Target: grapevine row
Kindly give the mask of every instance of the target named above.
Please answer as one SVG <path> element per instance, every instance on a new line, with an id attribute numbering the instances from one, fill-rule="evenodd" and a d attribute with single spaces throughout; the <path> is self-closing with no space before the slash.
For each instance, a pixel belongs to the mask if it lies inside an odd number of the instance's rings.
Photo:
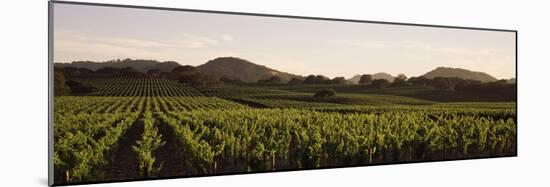
<path id="1" fill-rule="evenodd" d="M 97 79 L 85 80 L 96 86 L 98 90 L 92 95 L 101 96 L 191 96 L 189 97 L 204 96 L 194 88 L 189 86 L 185 86 L 175 81 L 171 80 L 156 78 L 119 78 L 117 79 Z"/>
<path id="2" fill-rule="evenodd" d="M 468 158 L 495 155 L 509 155 L 515 153 L 516 141 L 515 123 L 512 119 L 504 120 L 495 120 L 483 117 L 452 115 L 437 115 L 431 118 L 429 113 L 419 112 L 391 112 L 380 114 L 345 114 L 286 109 L 270 109 L 266 110 L 250 109 L 240 110 L 196 110 L 185 112 L 156 112 L 162 122 L 172 127 L 178 136 L 184 152 L 190 156 L 189 161 L 199 173 L 211 173 L 245 171 L 259 171 L 304 168 L 312 168 L 411 161 Z"/>

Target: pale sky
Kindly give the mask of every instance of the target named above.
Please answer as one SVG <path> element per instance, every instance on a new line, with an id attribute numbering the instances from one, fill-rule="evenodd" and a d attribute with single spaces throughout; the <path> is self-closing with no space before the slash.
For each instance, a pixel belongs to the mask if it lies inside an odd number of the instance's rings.
<path id="1" fill-rule="evenodd" d="M 472 30 L 380 24 L 343 22 L 235 15 L 157 10 L 60 4 L 54 4 L 54 62 L 66 62 L 86 60 L 103 61 L 128 58 L 137 59 L 150 59 L 162 61 L 176 61 L 183 65 L 199 65 L 217 57 L 234 56 L 281 71 L 300 75 L 321 74 L 329 77 L 342 76 L 349 78 L 357 74 L 384 72 L 394 75 L 403 73 L 410 77 L 421 75 L 440 66 L 466 69 L 485 72 L 499 79 L 515 78 L 515 34 L 511 32 Z"/>

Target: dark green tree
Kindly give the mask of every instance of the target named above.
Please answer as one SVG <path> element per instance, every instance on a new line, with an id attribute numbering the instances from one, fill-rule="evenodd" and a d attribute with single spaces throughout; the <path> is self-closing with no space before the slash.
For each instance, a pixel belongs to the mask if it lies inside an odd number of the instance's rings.
<path id="1" fill-rule="evenodd" d="M 376 79 L 372 81 L 372 83 L 373 87 L 374 87 L 378 89 L 382 89 L 388 86 L 391 83 L 388 80 L 384 79 Z"/>
<path id="2" fill-rule="evenodd" d="M 427 77 L 421 76 L 417 77 L 412 77 L 407 80 L 407 82 L 415 86 L 427 86 L 430 82 L 432 80 L 425 78 Z"/>
<path id="3" fill-rule="evenodd" d="M 70 89 L 66 86 L 65 82 L 65 78 L 62 71 L 54 71 L 54 96 L 58 96 L 67 95 L 69 92 L 70 94 Z"/>
<path id="4" fill-rule="evenodd" d="M 336 95 L 336 91 L 332 89 L 322 89 L 324 90 L 320 90 L 315 93 L 314 96 L 315 97 L 319 98 L 332 97 Z"/>
<path id="5" fill-rule="evenodd" d="M 147 75 L 150 77 L 159 77 L 161 74 L 162 73 L 161 70 L 157 69 L 151 69 L 147 71 Z"/>
<path id="6" fill-rule="evenodd" d="M 331 82 L 333 84 L 346 84 L 347 81 L 346 80 L 344 77 L 336 77 L 332 79 Z"/>
<path id="7" fill-rule="evenodd" d="M 302 79 L 298 78 L 292 78 L 288 83 L 288 84 L 293 85 L 302 84 L 304 81 Z"/>
<path id="8" fill-rule="evenodd" d="M 368 74 L 365 74 L 361 76 L 359 82 L 357 83 L 362 84 L 368 84 L 372 83 L 373 79 L 372 75 Z"/>
<path id="9" fill-rule="evenodd" d="M 314 75 L 311 75 L 307 76 L 303 82 L 305 84 L 316 84 L 317 80 L 316 76 Z"/>
<path id="10" fill-rule="evenodd" d="M 82 82 L 73 80 L 68 80 L 64 83 L 70 88 L 72 94 L 73 93 L 80 94 L 91 93 L 97 90 L 97 88 L 91 84 L 86 82 Z"/>
<path id="11" fill-rule="evenodd" d="M 403 86 L 407 84 L 407 77 L 403 74 L 399 74 L 394 80 L 392 84 L 394 86 Z"/>
<path id="12" fill-rule="evenodd" d="M 280 84 L 282 81 L 282 79 L 278 76 L 273 76 L 265 80 L 259 80 L 258 83 L 276 84 Z"/>

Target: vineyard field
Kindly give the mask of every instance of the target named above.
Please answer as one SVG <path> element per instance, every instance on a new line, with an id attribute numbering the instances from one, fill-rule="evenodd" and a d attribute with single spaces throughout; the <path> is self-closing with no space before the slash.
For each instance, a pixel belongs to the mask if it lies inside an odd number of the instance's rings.
<path id="1" fill-rule="evenodd" d="M 348 166 L 365 166 L 381 164 L 507 156 L 517 155 L 516 107 L 514 102 L 477 102 L 443 103 L 400 96 L 351 93 L 342 94 L 338 98 L 349 102 L 304 99 L 307 93 L 271 89 L 264 87 L 239 86 L 193 87 L 169 80 L 141 78 L 137 79 L 95 79 L 85 80 L 99 88 L 93 94 L 73 96 L 55 96 L 54 101 L 54 156 L 55 180 L 57 184 L 68 184 L 86 182 L 129 180 L 133 179 L 196 176 L 250 172 L 277 171 Z"/>
<path id="2" fill-rule="evenodd" d="M 164 79 L 144 78 L 119 78 L 117 79 L 90 79 L 85 81 L 97 87 L 97 91 L 96 91 L 88 95 L 99 96 L 175 96 L 173 97 L 182 96 L 195 97 L 200 96 L 204 96 L 194 88 L 189 86 L 181 86 L 181 84 L 176 81 Z"/>

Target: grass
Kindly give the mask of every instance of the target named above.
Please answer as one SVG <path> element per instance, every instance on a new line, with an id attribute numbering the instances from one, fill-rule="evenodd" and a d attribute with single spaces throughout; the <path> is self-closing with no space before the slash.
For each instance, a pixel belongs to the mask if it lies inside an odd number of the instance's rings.
<path id="1" fill-rule="evenodd" d="M 270 86 L 255 85 L 253 86 L 265 89 L 289 91 L 291 92 L 312 93 L 324 89 L 332 89 L 336 91 L 338 96 L 342 93 L 369 94 L 382 95 L 388 95 L 408 97 L 423 100 L 435 102 L 509 102 L 513 101 L 497 93 L 491 94 L 460 91 L 440 89 L 436 89 L 429 87 L 414 86 L 398 87 L 394 88 L 390 87 L 382 89 L 377 89 L 362 85 L 327 85 L 321 84 L 319 85 L 304 84 L 300 85 L 268 85 Z"/>
<path id="2" fill-rule="evenodd" d="M 271 99 L 288 100 L 304 102 L 330 103 L 334 104 L 355 105 L 390 105 L 394 104 L 411 105 L 420 105 L 433 104 L 434 102 L 413 98 L 400 96 L 388 95 L 366 94 L 337 94 L 337 96 L 332 97 L 320 98 L 316 98 L 311 95 L 313 94 L 300 93 L 290 95 L 269 95 L 254 97 L 260 99 Z"/>

